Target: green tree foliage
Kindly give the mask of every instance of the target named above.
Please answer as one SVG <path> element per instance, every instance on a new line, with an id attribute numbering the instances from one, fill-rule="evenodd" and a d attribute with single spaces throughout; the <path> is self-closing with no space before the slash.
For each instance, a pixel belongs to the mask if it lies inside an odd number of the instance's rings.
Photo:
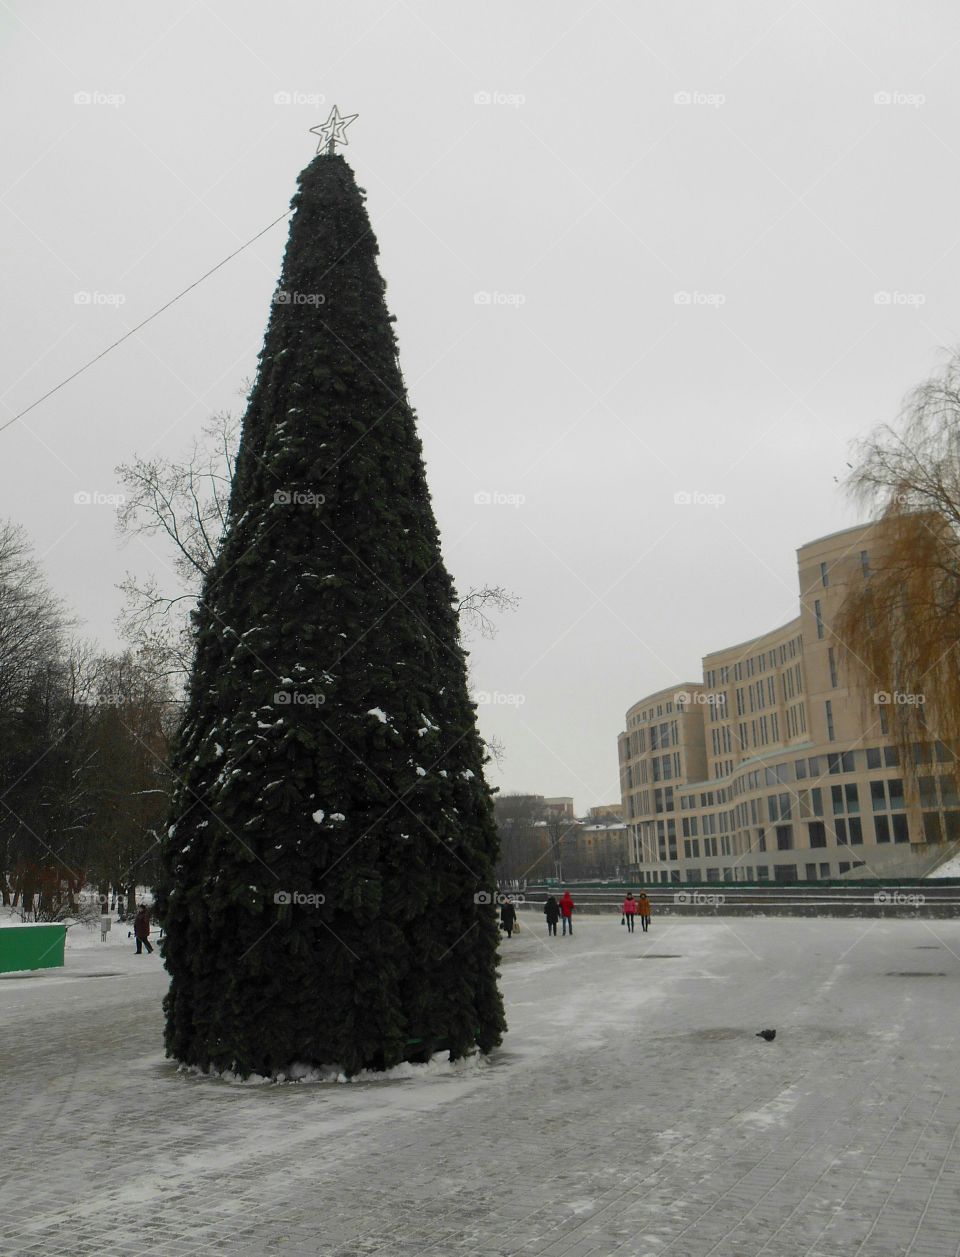
<path id="1" fill-rule="evenodd" d="M 192 1065 L 275 1075 L 295 1063 L 387 1068 L 411 1054 L 445 1047 L 454 1058 L 497 1045 L 505 1026 L 496 979 L 496 927 L 493 908 L 475 897 L 492 886 L 498 842 L 458 631 L 455 591 L 443 563 L 413 414 L 406 397 L 372 229 L 351 170 L 340 156 L 323 154 L 302 172 L 283 269 L 243 427 L 227 525 L 197 609 L 197 651 L 173 770 L 178 783 L 164 851 L 160 906 L 167 932 L 166 961 L 172 980 L 166 1004 L 168 1054 Z"/>

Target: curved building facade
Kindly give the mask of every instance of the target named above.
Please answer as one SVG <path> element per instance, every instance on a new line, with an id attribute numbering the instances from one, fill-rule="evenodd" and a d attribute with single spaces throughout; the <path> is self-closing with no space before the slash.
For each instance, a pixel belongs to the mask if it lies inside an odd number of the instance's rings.
<path id="1" fill-rule="evenodd" d="M 705 655 L 701 681 L 682 683 L 641 699 L 630 708 L 618 744 L 624 818 L 630 830 L 633 871 L 642 882 L 800 881 L 847 877 L 923 876 L 960 842 L 960 809 L 953 756 L 937 740 L 913 747 L 920 773 L 917 798 L 909 797 L 888 721 L 890 696 L 868 690 L 842 666 L 840 646 L 829 628 L 851 582 L 870 579 L 870 542 L 878 537 L 873 525 L 863 525 L 827 536 L 798 549 L 799 613 L 794 620 L 759 637 Z"/>

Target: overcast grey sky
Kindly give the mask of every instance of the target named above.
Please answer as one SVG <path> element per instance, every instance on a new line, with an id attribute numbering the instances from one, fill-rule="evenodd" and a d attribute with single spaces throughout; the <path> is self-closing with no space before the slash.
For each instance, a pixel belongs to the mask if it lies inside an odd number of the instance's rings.
<path id="1" fill-rule="evenodd" d="M 947 0 L 645 3 L 632 0 L 454 3 L 446 0 L 70 2 L 1 3 L 2 423 L 284 211 L 332 104 L 358 115 L 345 151 L 367 195 L 449 565 L 461 590 L 481 581 L 509 585 L 523 602 L 473 654 L 475 688 L 502 699 L 481 708 L 481 727 L 506 745 L 499 787 L 575 796 L 578 809 L 619 798 L 615 741 L 627 706 L 649 691 L 699 674 L 701 654 L 767 630 L 796 614 L 795 547 L 857 520 L 839 487 L 851 440 L 895 415 L 904 392 L 936 367 L 958 336 L 960 109 L 960 11 Z M 0 512 L 25 525 L 87 633 L 112 646 L 123 570 L 156 570 L 157 559 L 138 544 L 119 549 L 111 507 L 74 504 L 77 491 L 116 493 L 115 466 L 140 452 L 181 453 L 214 410 L 243 405 L 237 390 L 253 372 L 287 235 L 285 223 L 0 438 Z M 724 496 L 722 505 L 674 504 L 680 491 Z"/>

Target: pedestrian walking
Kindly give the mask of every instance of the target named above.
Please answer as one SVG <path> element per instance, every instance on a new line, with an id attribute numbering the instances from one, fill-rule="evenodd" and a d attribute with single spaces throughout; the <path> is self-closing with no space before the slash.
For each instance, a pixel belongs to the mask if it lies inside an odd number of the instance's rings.
<path id="1" fill-rule="evenodd" d="M 622 905 L 622 914 L 623 920 L 628 928 L 628 932 L 633 933 L 635 928 L 635 920 L 637 913 L 637 903 L 632 892 L 629 891 Z"/>
<path id="2" fill-rule="evenodd" d="M 637 904 L 637 911 L 641 918 L 641 922 L 643 933 L 648 931 L 651 919 L 651 911 L 649 898 L 645 892 L 641 892 Z"/>
<path id="3" fill-rule="evenodd" d="M 555 897 L 551 895 L 547 899 L 544 905 L 543 909 L 546 919 L 548 930 L 548 935 L 557 936 L 557 925 L 561 914 L 559 905 Z"/>
<path id="4" fill-rule="evenodd" d="M 571 937 L 573 933 L 572 922 L 572 917 L 575 907 L 574 902 L 570 894 L 569 890 L 565 890 L 559 904 L 562 921 L 562 935 L 566 936 L 569 930 Z"/>
<path id="5" fill-rule="evenodd" d="M 142 946 L 145 946 L 148 954 L 152 954 L 153 948 L 149 941 L 150 929 L 150 916 L 149 911 L 145 903 L 141 903 L 136 913 L 134 921 L 134 934 L 136 941 L 136 954 L 142 954 Z"/>
<path id="6" fill-rule="evenodd" d="M 500 916 L 502 928 L 508 937 L 511 937 L 516 924 L 517 915 L 515 906 L 509 895 L 501 906 L 501 912 Z"/>

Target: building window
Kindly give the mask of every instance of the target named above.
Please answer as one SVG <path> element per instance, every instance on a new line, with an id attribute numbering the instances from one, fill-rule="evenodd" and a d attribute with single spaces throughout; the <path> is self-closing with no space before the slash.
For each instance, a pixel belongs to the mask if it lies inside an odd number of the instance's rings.
<path id="1" fill-rule="evenodd" d="M 822 587 L 827 588 L 829 585 L 829 573 L 828 564 L 825 562 L 820 562 L 820 576 Z"/>
<path id="2" fill-rule="evenodd" d="M 870 781 L 871 800 L 873 812 L 881 812 L 886 810 L 886 805 L 885 786 L 882 780 Z"/>
<path id="3" fill-rule="evenodd" d="M 862 550 L 860 553 L 860 559 L 861 571 L 864 578 L 869 577 L 870 573 L 868 551 Z"/>
<path id="4" fill-rule="evenodd" d="M 880 748 L 867 748 L 866 753 L 866 761 L 868 770 L 876 770 L 882 767 Z"/>
<path id="5" fill-rule="evenodd" d="M 788 825 L 776 827 L 777 850 L 791 850 L 793 846 L 793 835 L 792 826 Z"/>
<path id="6" fill-rule="evenodd" d="M 817 636 L 818 640 L 823 640 L 825 635 L 825 628 L 822 616 L 821 600 L 816 600 L 814 605 Z"/>
<path id="7" fill-rule="evenodd" d="M 809 839 L 809 846 L 812 848 L 825 848 L 827 844 L 826 839 L 826 831 L 824 823 L 820 821 L 814 821 L 809 823 L 808 827 Z"/>
<path id="8" fill-rule="evenodd" d="M 795 763 L 795 772 L 797 780 L 805 779 L 807 776 L 806 760 L 797 760 Z"/>
<path id="9" fill-rule="evenodd" d="M 923 813 L 923 821 L 924 841 L 928 843 L 943 843 L 943 837 L 941 820 L 938 812 L 932 811 Z"/>
<path id="10" fill-rule="evenodd" d="M 827 740 L 831 742 L 835 740 L 835 733 L 832 706 L 831 700 L 825 700 L 825 711 L 827 731 Z M 881 712 L 884 710 L 881 706 Z"/>
<path id="11" fill-rule="evenodd" d="M 887 784 L 891 810 L 903 810 L 905 806 L 903 779 L 889 779 Z"/>
<path id="12" fill-rule="evenodd" d="M 910 842 L 907 818 L 904 814 L 893 814 L 892 819 L 894 841 L 897 843 L 906 843 Z"/>
<path id="13" fill-rule="evenodd" d="M 836 660 L 834 647 L 828 647 L 828 657 L 831 686 L 833 688 L 838 688 L 838 677 Z"/>

